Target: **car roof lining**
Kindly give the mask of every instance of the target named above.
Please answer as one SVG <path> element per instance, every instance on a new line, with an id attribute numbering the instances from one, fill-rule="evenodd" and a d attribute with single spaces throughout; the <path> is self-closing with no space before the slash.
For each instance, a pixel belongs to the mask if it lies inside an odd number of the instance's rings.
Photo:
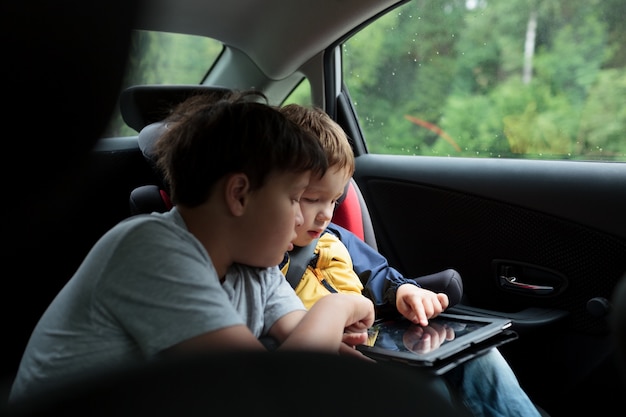
<path id="1" fill-rule="evenodd" d="M 217 39 L 230 47 L 236 48 L 248 56 L 268 78 L 279 80 L 292 74 L 301 65 L 345 35 L 345 27 L 356 27 L 382 12 L 405 1 L 393 0 L 318 0 L 314 2 L 307 0 L 266 0 L 261 2 L 257 0 L 232 0 L 220 2 L 208 0 L 150 0 L 150 7 L 144 9 L 136 24 L 137 29 L 193 34 Z M 295 7 L 305 19 L 294 20 L 291 16 Z M 315 28 L 322 23 L 327 29 L 321 33 Z M 269 32 L 262 29 L 268 26 L 281 29 Z M 237 20 L 241 23 L 235 26 L 231 23 Z M 241 14 L 239 10 L 247 10 L 246 15 Z"/>

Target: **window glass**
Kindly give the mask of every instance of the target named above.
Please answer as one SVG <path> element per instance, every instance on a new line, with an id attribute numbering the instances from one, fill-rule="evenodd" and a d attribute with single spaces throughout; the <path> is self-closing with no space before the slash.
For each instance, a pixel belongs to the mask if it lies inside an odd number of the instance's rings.
<path id="1" fill-rule="evenodd" d="M 285 100 L 282 105 L 293 103 L 305 106 L 312 106 L 311 87 L 308 78 L 304 78 Z"/>
<path id="2" fill-rule="evenodd" d="M 471 157 L 626 161 L 626 50 L 623 46 L 626 35 L 623 17 L 626 13 L 626 3 L 622 0 L 559 0 L 543 1 L 483 0 L 414 0 L 392 11 L 356 34 L 343 45 L 344 80 L 360 121 L 370 153 Z"/>
<path id="3" fill-rule="evenodd" d="M 210 38 L 172 33 L 145 31 L 133 31 L 127 71 L 122 86 L 122 90 L 129 86 L 143 84 L 200 84 L 213 63 L 222 51 L 223 45 L 219 42 Z M 124 136 L 137 135 L 136 131 L 126 125 L 118 111 L 113 117 L 103 137 Z"/>

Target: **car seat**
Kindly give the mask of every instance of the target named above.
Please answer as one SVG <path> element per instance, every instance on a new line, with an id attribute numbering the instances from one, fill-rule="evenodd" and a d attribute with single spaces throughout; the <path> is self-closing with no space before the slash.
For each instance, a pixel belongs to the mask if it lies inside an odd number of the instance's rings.
<path id="1" fill-rule="evenodd" d="M 244 417 L 261 414 L 309 416 L 330 415 L 357 417 L 372 415 L 404 415 L 416 409 L 421 417 L 472 417 L 469 411 L 455 403 L 439 380 L 425 372 L 384 363 L 375 363 L 348 356 L 310 351 L 280 351 L 269 354 L 258 351 L 233 351 L 220 353 L 210 352 L 165 356 L 159 359 L 95 372 L 83 379 L 53 386 L 45 394 L 14 403 L 2 410 L 3 417 L 87 417 L 92 416 L 115 417 L 168 417 L 178 415 L 186 417 L 203 417 L 209 415 L 226 415 L 234 417 Z M 353 401 L 348 400 L 370 395 L 361 383 L 351 383 L 352 380 L 370 382 L 377 399 Z M 326 396 L 315 398 L 321 382 Z"/>

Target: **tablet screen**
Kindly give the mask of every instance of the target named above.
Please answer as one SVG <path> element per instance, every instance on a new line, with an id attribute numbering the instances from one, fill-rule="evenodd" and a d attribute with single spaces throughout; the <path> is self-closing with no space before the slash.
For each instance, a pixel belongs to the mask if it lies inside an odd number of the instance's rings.
<path id="1" fill-rule="evenodd" d="M 450 317 L 439 316 L 430 320 L 428 327 L 414 324 L 405 319 L 400 319 L 378 322 L 368 330 L 368 337 L 367 346 L 388 350 L 411 353 L 421 355 L 428 354 L 454 340 L 478 330 L 488 325 L 488 322 L 460 320 Z"/>
<path id="2" fill-rule="evenodd" d="M 425 368 L 438 375 L 445 373 L 459 364 L 485 352 L 492 348 L 516 339 L 517 335 L 515 331 L 510 329 L 512 321 L 504 317 L 462 315 L 443 313 L 430 321 L 428 327 L 414 324 L 404 318 L 399 318 L 377 322 L 368 331 L 369 340 L 364 344 L 355 346 L 358 350 L 377 361 L 390 361 Z"/>

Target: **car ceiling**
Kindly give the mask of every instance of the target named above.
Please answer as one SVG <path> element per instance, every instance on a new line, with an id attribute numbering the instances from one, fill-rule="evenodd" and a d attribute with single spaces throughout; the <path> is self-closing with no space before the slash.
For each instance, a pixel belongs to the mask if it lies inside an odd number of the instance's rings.
<path id="1" fill-rule="evenodd" d="M 291 75 L 301 65 L 345 35 L 347 28 L 357 27 L 388 8 L 404 2 L 399 0 L 227 0 L 147 0 L 144 4 L 137 23 L 138 29 L 183 33 L 211 37 L 246 54 L 268 78 L 279 80 Z M 324 31 L 318 30 L 323 25 Z"/>

